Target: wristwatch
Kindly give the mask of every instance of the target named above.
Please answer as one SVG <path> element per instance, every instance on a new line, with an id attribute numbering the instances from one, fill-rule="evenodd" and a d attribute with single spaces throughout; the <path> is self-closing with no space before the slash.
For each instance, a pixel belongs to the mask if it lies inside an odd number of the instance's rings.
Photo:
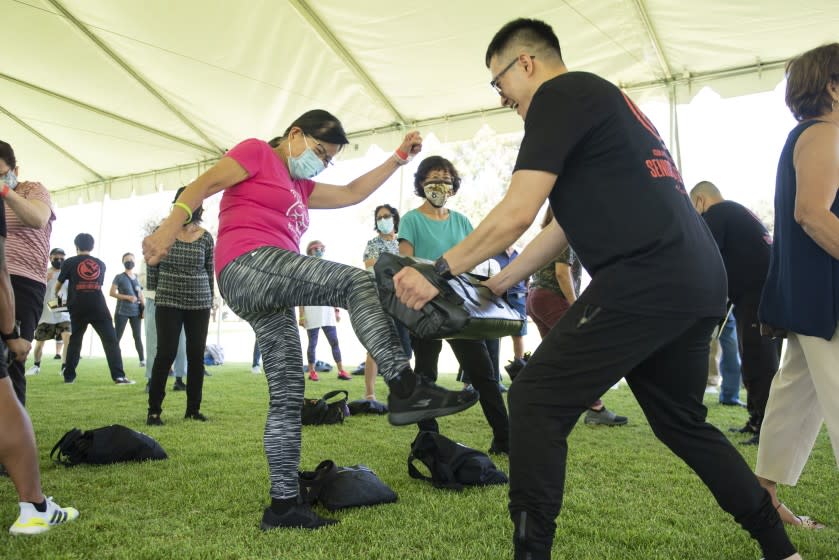
<path id="1" fill-rule="evenodd" d="M 450 280 L 454 277 L 450 270 L 449 264 L 442 256 L 434 262 L 434 270 L 436 274 L 437 274 L 446 280 Z"/>
<path id="2" fill-rule="evenodd" d="M 0 333 L 0 337 L 4 341 L 6 341 L 20 338 L 20 330 L 19 328 L 20 322 L 16 321 L 13 329 L 11 333 L 7 334 L 3 333 Z"/>

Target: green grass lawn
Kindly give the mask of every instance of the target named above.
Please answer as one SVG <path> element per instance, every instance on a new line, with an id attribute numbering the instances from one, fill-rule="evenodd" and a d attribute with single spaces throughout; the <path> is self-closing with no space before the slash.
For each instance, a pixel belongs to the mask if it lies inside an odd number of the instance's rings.
<path id="1" fill-rule="evenodd" d="M 342 523 L 320 531 L 282 530 L 263 533 L 258 527 L 263 508 L 268 504 L 268 477 L 261 439 L 267 404 L 265 376 L 252 374 L 245 363 L 210 368 L 213 376 L 206 379 L 203 411 L 211 420 L 206 424 L 184 420 L 185 392 L 169 392 L 164 403 L 164 427 L 145 427 L 146 401 L 140 370 L 128 372 L 139 382 L 132 386 L 113 386 L 102 359 L 84 359 L 75 385 L 64 385 L 55 365 L 46 363 L 39 375 L 29 378 L 28 405 L 39 443 L 44 490 L 61 504 L 76 506 L 81 512 L 80 520 L 36 537 L 11 537 L 5 530 L 17 516 L 16 494 L 8 479 L 0 487 L 0 558 L 5 559 L 354 559 L 503 559 L 512 557 L 506 486 L 469 489 L 461 493 L 439 490 L 407 476 L 406 459 L 415 428 L 392 428 L 383 417 L 351 417 L 341 426 L 304 427 L 302 467 L 311 471 L 322 459 L 333 459 L 338 465 L 367 464 L 400 495 L 397 504 L 345 511 L 335 515 Z M 625 386 L 604 396 L 608 407 L 630 417 L 630 425 L 620 428 L 593 428 L 580 424 L 571 436 L 565 504 L 559 520 L 554 552 L 555 559 L 707 559 L 722 560 L 759 559 L 759 549 L 719 507 L 697 477 L 654 438 L 630 391 Z M 806 560 L 839 559 L 839 477 L 827 436 L 823 431 L 797 488 L 782 488 L 782 497 L 794 510 L 827 523 L 831 528 L 817 532 L 790 528 L 790 535 Z M 70 428 L 90 429 L 117 422 L 153 435 L 170 455 L 167 461 L 99 467 L 66 468 L 50 464 L 49 449 Z M 440 422 L 444 433 L 469 446 L 486 451 L 492 437 L 478 406 Z M 715 405 L 716 395 L 708 395 L 709 420 L 722 429 L 745 423 L 745 410 Z M 349 388 L 352 399 L 363 396 L 362 378 L 341 383 L 329 372 L 317 383 L 307 382 L 307 396 L 317 396 L 333 388 Z M 749 463 L 754 464 L 756 448 L 740 448 Z M 446 375 L 444 385 L 455 386 L 454 378 Z M 387 394 L 381 380 L 378 392 L 381 399 Z M 506 472 L 506 457 L 495 461 Z"/>

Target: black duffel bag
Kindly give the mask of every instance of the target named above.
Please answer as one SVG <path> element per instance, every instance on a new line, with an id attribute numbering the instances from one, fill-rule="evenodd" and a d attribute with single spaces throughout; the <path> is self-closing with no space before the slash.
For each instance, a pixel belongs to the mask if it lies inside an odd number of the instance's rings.
<path id="1" fill-rule="evenodd" d="M 83 464 L 92 464 L 101 465 L 122 462 L 166 459 L 167 455 L 158 442 L 149 436 L 121 425 L 113 425 L 85 431 L 75 428 L 67 432 L 51 450 L 50 457 L 58 463 L 68 466 Z"/>
<path id="2" fill-rule="evenodd" d="M 384 253 L 379 258 L 374 267 L 379 296 L 385 310 L 417 336 L 424 339 L 492 339 L 516 335 L 521 331 L 525 318 L 512 308 L 504 298 L 495 295 L 480 282 L 486 278 L 468 273 L 459 275 L 447 281 L 438 275 L 430 262 Z M 418 271 L 441 292 L 418 311 L 408 308 L 396 297 L 392 277 L 407 265 Z"/>
<path id="3" fill-rule="evenodd" d="M 398 495 L 389 487 L 366 465 L 356 465 L 347 467 L 337 466 L 330 460 L 325 460 L 318 465 L 315 471 L 299 472 L 299 492 L 303 501 L 311 505 L 319 503 L 332 512 L 339 509 L 397 502 Z"/>
<path id="4" fill-rule="evenodd" d="M 456 442 L 436 432 L 420 431 L 413 442 L 408 460 L 408 472 L 412 478 L 429 481 L 434 487 L 461 491 L 464 486 L 478 486 L 508 483 L 508 477 L 501 471 L 496 466 L 486 454 Z M 416 465 L 417 460 L 428 469 L 430 476 L 422 473 Z"/>
<path id="5" fill-rule="evenodd" d="M 301 413 L 301 420 L 303 425 L 318 425 L 343 423 L 345 417 L 351 415 L 347 403 L 349 393 L 344 390 L 336 390 L 328 392 L 318 399 L 314 399 L 304 398 Z M 343 394 L 341 399 L 329 401 Z"/>

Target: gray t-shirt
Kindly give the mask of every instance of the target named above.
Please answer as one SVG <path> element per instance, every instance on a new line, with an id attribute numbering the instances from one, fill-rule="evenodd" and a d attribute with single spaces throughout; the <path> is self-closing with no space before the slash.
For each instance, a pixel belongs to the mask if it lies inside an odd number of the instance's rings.
<path id="1" fill-rule="evenodd" d="M 134 317 L 139 315 L 139 297 L 142 289 L 136 275 L 132 278 L 124 273 L 120 273 L 114 278 L 113 285 L 117 286 L 119 294 L 124 295 L 132 295 L 137 298 L 137 302 L 135 303 L 120 299 L 117 304 L 116 310 L 116 314 L 123 316 Z"/>

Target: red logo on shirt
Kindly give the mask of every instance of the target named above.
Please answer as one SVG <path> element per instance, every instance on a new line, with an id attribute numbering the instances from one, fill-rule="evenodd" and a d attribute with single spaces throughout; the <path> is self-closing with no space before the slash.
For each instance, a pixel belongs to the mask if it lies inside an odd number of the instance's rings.
<path id="1" fill-rule="evenodd" d="M 654 125 L 652 123 L 624 92 L 623 96 L 632 113 L 643 127 L 657 140 L 662 148 L 652 150 L 652 157 L 644 161 L 645 165 L 652 178 L 659 178 L 668 177 L 676 181 L 676 189 L 681 192 L 685 192 L 682 177 L 675 163 L 667 150 L 664 142 Z"/>
<path id="2" fill-rule="evenodd" d="M 100 275 L 100 267 L 97 261 L 88 259 L 81 261 L 77 267 L 77 273 L 82 280 L 93 281 L 98 279 Z"/>

